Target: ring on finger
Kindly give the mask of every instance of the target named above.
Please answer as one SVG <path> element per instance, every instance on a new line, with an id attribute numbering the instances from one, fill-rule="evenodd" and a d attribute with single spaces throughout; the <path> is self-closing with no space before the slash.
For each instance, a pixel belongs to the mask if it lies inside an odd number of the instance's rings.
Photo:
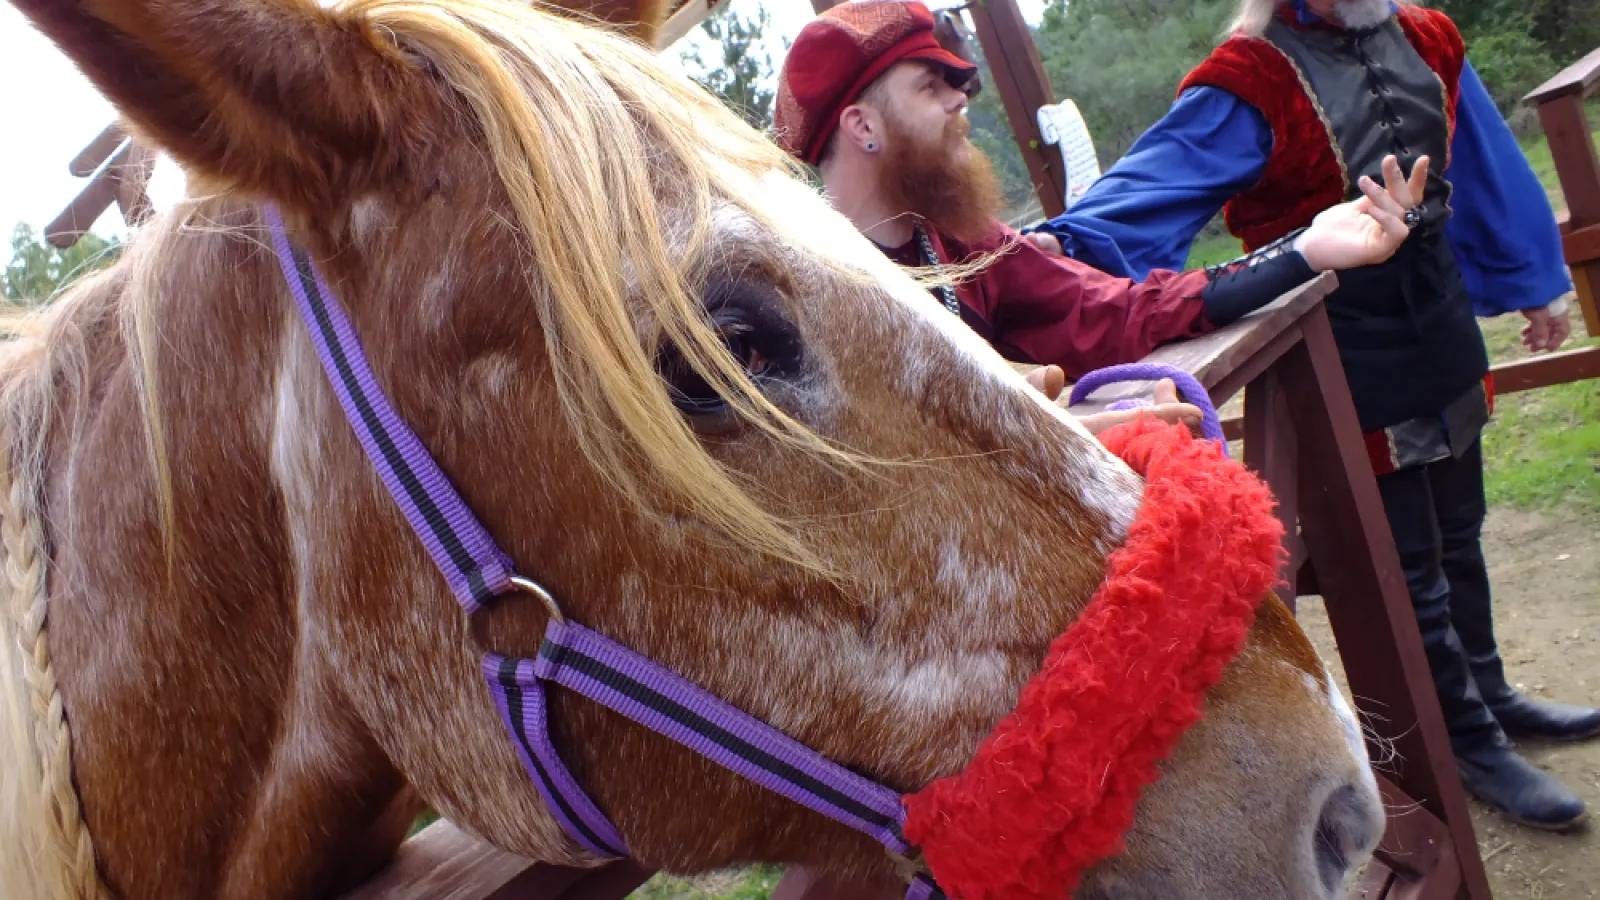
<path id="1" fill-rule="evenodd" d="M 1421 225 L 1423 218 L 1422 208 L 1419 206 L 1412 206 L 1405 211 L 1403 217 L 1403 221 L 1406 226 L 1413 229 Z"/>

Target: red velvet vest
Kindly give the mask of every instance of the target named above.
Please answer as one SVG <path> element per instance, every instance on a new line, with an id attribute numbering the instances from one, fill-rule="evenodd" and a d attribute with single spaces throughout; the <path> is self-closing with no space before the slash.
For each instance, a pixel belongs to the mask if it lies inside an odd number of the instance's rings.
<path id="1" fill-rule="evenodd" d="M 1222 44 L 1184 79 L 1179 92 L 1195 86 L 1213 86 L 1234 94 L 1264 114 L 1273 135 L 1273 149 L 1260 181 L 1225 204 L 1224 217 L 1230 231 L 1251 251 L 1307 224 L 1320 212 L 1347 199 L 1350 184 L 1334 134 L 1306 80 L 1287 54 L 1265 39 L 1236 35 Z M 1399 10 L 1398 21 L 1410 45 L 1444 84 L 1447 98 L 1445 111 L 1452 134 L 1461 73 L 1465 57 L 1464 43 L 1453 23 L 1441 12 L 1407 5 Z M 1299 29 L 1292 11 L 1280 10 L 1282 20 Z M 1434 159 L 1434 171 L 1442 173 L 1449 160 Z"/>

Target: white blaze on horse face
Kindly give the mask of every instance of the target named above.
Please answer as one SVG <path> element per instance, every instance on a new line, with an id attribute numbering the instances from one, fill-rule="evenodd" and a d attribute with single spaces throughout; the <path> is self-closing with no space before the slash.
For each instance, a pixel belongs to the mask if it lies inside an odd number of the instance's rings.
<path id="1" fill-rule="evenodd" d="M 751 205 L 780 227 L 786 244 L 865 272 L 891 296 L 949 344 L 973 367 L 974 374 L 990 378 L 997 388 L 1020 392 L 1034 401 L 1053 418 L 1079 435 L 1082 452 L 1062 458 L 1063 474 L 1078 488 L 1083 504 L 1104 513 L 1120 535 L 1133 520 L 1139 497 L 1139 482 L 1123 462 L 1105 449 L 1074 416 L 1027 384 L 1025 380 L 988 342 L 937 303 L 931 302 L 928 292 L 879 250 L 821 195 L 801 182 L 776 171 L 755 183 L 742 173 L 731 172 L 728 180 L 751 183 L 738 199 Z M 920 354 L 901 354 L 901 363 L 909 369 L 930 362 Z"/>
<path id="2" fill-rule="evenodd" d="M 1348 746 L 1361 764 L 1361 769 L 1367 776 L 1374 790 L 1376 790 L 1376 782 L 1371 773 L 1369 756 L 1358 719 L 1338 686 L 1331 671 L 1325 667 L 1324 690 L 1334 710 L 1337 719 L 1341 727 Z"/>

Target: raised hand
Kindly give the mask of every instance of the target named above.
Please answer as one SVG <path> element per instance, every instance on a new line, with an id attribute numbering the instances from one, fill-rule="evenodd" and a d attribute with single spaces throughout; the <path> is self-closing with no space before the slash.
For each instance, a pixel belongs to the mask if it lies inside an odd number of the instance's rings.
<path id="1" fill-rule="evenodd" d="M 1422 201 L 1430 161 L 1426 155 L 1418 160 L 1408 178 L 1403 177 L 1396 156 L 1388 155 L 1382 165 L 1385 185 L 1381 187 L 1368 176 L 1362 176 L 1358 182 L 1364 197 L 1329 208 L 1317 216 L 1310 227 L 1296 240 L 1295 245 L 1315 271 L 1346 269 L 1381 263 L 1389 259 L 1409 236 L 1410 230 L 1405 221 L 1405 213 Z"/>

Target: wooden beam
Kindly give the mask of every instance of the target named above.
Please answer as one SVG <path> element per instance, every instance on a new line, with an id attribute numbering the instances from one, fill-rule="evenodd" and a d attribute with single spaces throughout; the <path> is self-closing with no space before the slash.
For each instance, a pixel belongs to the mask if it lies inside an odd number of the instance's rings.
<path id="1" fill-rule="evenodd" d="M 727 4 L 728 0 L 690 0 L 674 12 L 661 27 L 658 32 L 656 44 L 660 50 L 667 50 L 719 9 Z"/>
<path id="2" fill-rule="evenodd" d="M 565 868 L 531 861 L 499 849 L 465 833 L 447 821 L 440 819 L 402 844 L 391 862 L 363 885 L 343 896 L 342 900 L 623 900 L 652 873 L 627 860 L 593 869 Z"/>
<path id="3" fill-rule="evenodd" d="M 1267 483 L 1277 501 L 1275 512 L 1283 526 L 1287 546 L 1298 545 L 1298 482 L 1296 468 L 1299 450 L 1294 429 L 1280 426 L 1291 417 L 1281 377 L 1275 369 L 1270 368 L 1249 383 L 1246 392 L 1246 404 L 1252 407 L 1246 426 L 1248 436 L 1244 444 L 1244 464 Z M 1297 594 L 1294 583 L 1297 561 L 1292 558 L 1286 561 L 1282 574 L 1284 583 L 1277 589 L 1278 597 L 1292 613 L 1297 609 Z"/>
<path id="4" fill-rule="evenodd" d="M 69 164 L 69 173 L 75 177 L 84 178 L 91 175 L 116 151 L 122 146 L 127 137 L 120 121 L 113 121 L 82 150 Z"/>
<path id="5" fill-rule="evenodd" d="M 1389 811 L 1388 825 L 1375 853 L 1376 858 L 1396 872 L 1412 876 L 1429 876 L 1440 868 L 1445 848 L 1450 845 L 1450 834 L 1444 823 L 1396 786 L 1385 775 L 1374 773 L 1384 809 Z"/>
<path id="6" fill-rule="evenodd" d="M 1575 95 L 1582 97 L 1592 93 L 1600 82 L 1600 49 L 1596 49 L 1577 62 L 1569 66 L 1533 90 L 1523 98 L 1522 103 L 1528 106 L 1538 106 L 1548 101 L 1559 97 Z"/>
<path id="7" fill-rule="evenodd" d="M 128 162 L 116 174 L 115 199 L 124 220 L 131 228 L 142 224 L 154 214 L 154 207 L 147 194 L 146 189 L 158 155 L 154 149 L 137 142 L 130 142 Z"/>
<path id="8" fill-rule="evenodd" d="M 1600 49 L 1547 83 L 1551 88 L 1529 94 L 1529 101 L 1536 103 L 1541 124 L 1547 136 L 1558 178 L 1567 203 L 1567 217 L 1563 229 L 1580 244 L 1574 248 L 1582 255 L 1588 251 L 1583 232 L 1600 224 L 1600 166 L 1584 107 L 1584 98 L 1600 79 Z M 1600 336 L 1600 268 L 1600 263 L 1585 260 L 1572 264 L 1572 275 L 1585 328 L 1591 336 Z"/>
<path id="9" fill-rule="evenodd" d="M 1600 345 L 1550 354 L 1543 354 L 1492 367 L 1496 395 L 1505 395 L 1593 378 L 1600 378 Z"/>
<path id="10" fill-rule="evenodd" d="M 1348 900 L 1387 900 L 1390 888 L 1395 880 L 1395 874 L 1380 862 L 1372 861 L 1353 886 Z"/>
<path id="11" fill-rule="evenodd" d="M 654 874 L 631 860 L 622 860 L 596 869 L 579 871 L 576 880 L 567 880 L 572 870 L 544 864 L 534 866 L 484 900 L 625 900 Z M 559 880 L 552 884 L 552 875 Z"/>
<path id="12" fill-rule="evenodd" d="M 771 900 L 899 900 L 907 894 L 905 884 L 882 884 L 844 878 L 807 867 L 790 866 L 785 869 L 785 875 L 771 895 Z"/>
<path id="13" fill-rule="evenodd" d="M 119 122 L 114 122 L 100 133 L 68 166 L 73 174 L 94 174 L 89 183 L 45 229 L 46 240 L 55 247 L 65 249 L 74 245 L 112 203 L 116 203 L 126 222 L 132 227 L 139 225 L 153 213 L 153 207 L 145 190 L 156 160 L 156 151 L 124 136 Z M 96 172 L 94 167 L 104 160 L 107 145 L 118 152 Z"/>
<path id="14" fill-rule="evenodd" d="M 1328 617 L 1352 694 L 1364 700 L 1363 708 L 1383 711 L 1368 723 L 1368 746 L 1375 759 L 1393 748 L 1392 782 L 1445 824 L 1460 873 L 1459 893 L 1470 900 L 1488 900 L 1491 896 L 1465 794 L 1463 790 L 1384 505 L 1361 438 L 1357 417 L 1326 311 L 1320 306 L 1300 322 L 1306 340 L 1285 356 L 1280 373 L 1301 452 L 1299 494 L 1301 529 L 1322 587 Z"/>
<path id="15" fill-rule="evenodd" d="M 58 248 L 64 249 L 72 246 L 117 198 L 118 184 L 117 170 L 132 159 L 133 150 L 130 142 L 106 165 L 56 218 L 45 227 L 45 235 L 48 242 Z"/>
<path id="16" fill-rule="evenodd" d="M 402 844 L 390 864 L 357 889 L 345 895 L 344 900 L 404 900 L 446 896 L 460 900 L 483 900 L 534 865 L 531 861 L 500 850 L 463 832 L 442 818 Z"/>
<path id="17" fill-rule="evenodd" d="M 1537 108 L 1541 123 L 1546 134 L 1570 216 L 1570 226 L 1574 231 L 1591 225 L 1600 224 L 1600 160 L 1597 156 L 1581 96 L 1570 93 L 1544 102 Z"/>
<path id="18" fill-rule="evenodd" d="M 1600 345 L 1550 354 L 1546 354 L 1497 365 L 1491 368 L 1496 395 L 1501 396 L 1594 378 L 1600 378 Z M 1243 416 L 1236 415 L 1222 420 L 1224 435 L 1229 441 L 1246 439 Z"/>
<path id="19" fill-rule="evenodd" d="M 1030 178 L 1046 216 L 1052 217 L 1064 211 L 1067 182 L 1066 168 L 1058 147 L 1043 141 L 1038 129 L 1037 110 L 1056 102 L 1035 43 L 1015 0 L 973 0 L 966 8 L 971 17 L 996 90 L 999 94 L 1016 142 L 1029 172 Z"/>
<path id="20" fill-rule="evenodd" d="M 1570 266 L 1575 266 L 1591 262 L 1600 261 L 1600 225 L 1590 225 L 1575 229 L 1571 229 L 1569 220 L 1568 230 L 1561 236 L 1565 261 Z"/>

